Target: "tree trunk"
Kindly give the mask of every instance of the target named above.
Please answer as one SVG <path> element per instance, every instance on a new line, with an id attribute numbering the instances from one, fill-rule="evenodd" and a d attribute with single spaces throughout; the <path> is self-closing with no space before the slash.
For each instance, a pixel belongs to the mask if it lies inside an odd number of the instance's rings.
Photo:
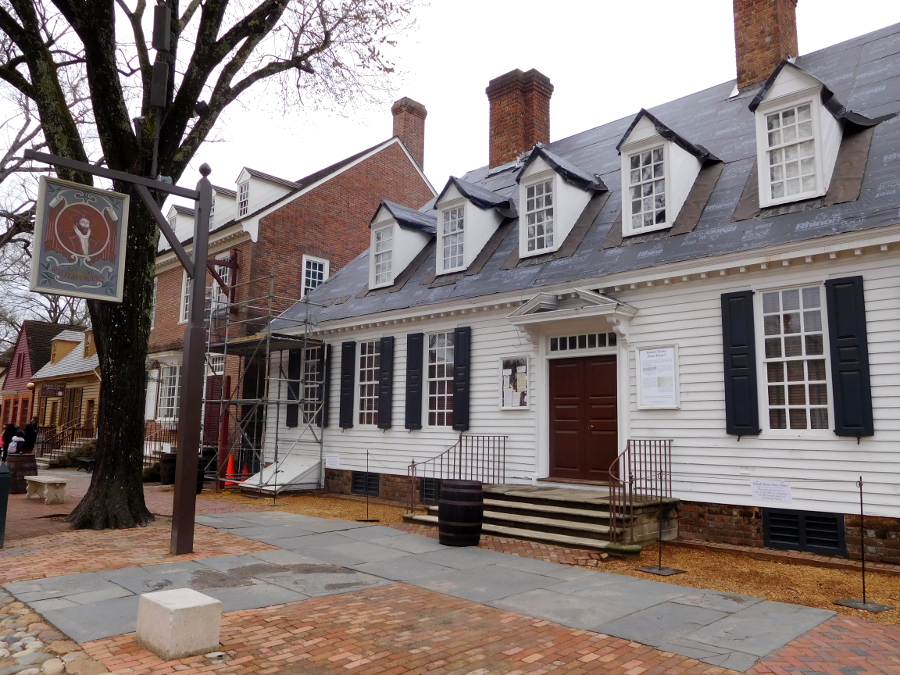
<path id="1" fill-rule="evenodd" d="M 129 528 L 144 525 L 154 518 L 145 505 L 142 480 L 144 432 L 143 414 L 146 392 L 146 356 L 148 350 L 155 256 L 158 236 L 155 221 L 130 185 L 118 183 L 115 190 L 131 195 L 129 217 L 123 303 L 90 301 L 89 306 L 101 371 L 101 386 L 96 463 L 89 490 L 67 519 L 77 529 Z"/>

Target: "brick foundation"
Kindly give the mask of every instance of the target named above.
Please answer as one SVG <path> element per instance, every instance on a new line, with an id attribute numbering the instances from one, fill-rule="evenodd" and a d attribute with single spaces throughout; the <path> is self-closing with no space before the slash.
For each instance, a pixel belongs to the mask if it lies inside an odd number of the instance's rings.
<path id="1" fill-rule="evenodd" d="M 381 474 L 379 480 L 379 498 L 381 499 L 405 504 L 408 498 L 408 484 L 406 476 L 386 474 Z M 325 469 L 325 483 L 327 492 L 338 494 L 351 494 L 351 482 L 352 470 Z"/>
<path id="2" fill-rule="evenodd" d="M 756 547 L 764 547 L 762 512 L 760 507 L 681 502 L 679 509 L 679 536 L 684 539 Z M 895 564 L 900 564 L 900 519 L 866 516 L 866 556 L 868 561 Z M 846 543 L 849 559 L 860 559 L 859 516 L 847 514 L 845 518 Z"/>

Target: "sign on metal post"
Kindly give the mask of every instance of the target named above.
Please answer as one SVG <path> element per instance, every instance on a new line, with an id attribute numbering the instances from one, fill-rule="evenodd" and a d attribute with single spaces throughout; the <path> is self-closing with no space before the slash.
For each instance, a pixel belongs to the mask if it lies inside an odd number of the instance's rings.
<path id="1" fill-rule="evenodd" d="M 122 302 L 123 294 L 129 196 L 111 191 L 96 189 L 76 183 L 41 176 L 37 203 L 30 287 L 32 291 L 107 301 Z"/>

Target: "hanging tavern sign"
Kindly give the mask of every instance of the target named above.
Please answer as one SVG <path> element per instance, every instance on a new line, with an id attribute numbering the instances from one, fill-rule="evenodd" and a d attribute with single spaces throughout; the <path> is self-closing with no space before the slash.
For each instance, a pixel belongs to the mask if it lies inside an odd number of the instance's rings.
<path id="1" fill-rule="evenodd" d="M 62 180 L 41 177 L 37 204 L 30 289 L 38 292 L 118 302 L 122 302 L 129 196 Z"/>

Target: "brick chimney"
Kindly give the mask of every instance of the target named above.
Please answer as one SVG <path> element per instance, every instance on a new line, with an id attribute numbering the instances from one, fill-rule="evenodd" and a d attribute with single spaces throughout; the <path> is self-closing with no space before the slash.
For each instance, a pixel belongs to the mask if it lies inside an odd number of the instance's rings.
<path id="1" fill-rule="evenodd" d="M 737 68 L 737 85 L 739 90 L 766 80 L 783 59 L 798 56 L 798 42 L 796 20 L 796 10 L 797 0 L 733 0 L 734 22 Z"/>
<path id="2" fill-rule="evenodd" d="M 490 105 L 490 126 L 489 165 L 492 168 L 514 160 L 523 152 L 530 149 L 537 143 L 548 143 L 550 136 L 550 101 L 554 88 L 546 76 L 534 69 L 524 72 L 516 69 L 490 81 L 486 91 Z"/>
<path id="3" fill-rule="evenodd" d="M 427 115 L 427 110 L 423 105 L 407 97 L 396 100 L 391 109 L 393 117 L 393 135 L 397 137 L 402 141 L 421 167 L 424 167 L 424 137 L 425 119 Z"/>

